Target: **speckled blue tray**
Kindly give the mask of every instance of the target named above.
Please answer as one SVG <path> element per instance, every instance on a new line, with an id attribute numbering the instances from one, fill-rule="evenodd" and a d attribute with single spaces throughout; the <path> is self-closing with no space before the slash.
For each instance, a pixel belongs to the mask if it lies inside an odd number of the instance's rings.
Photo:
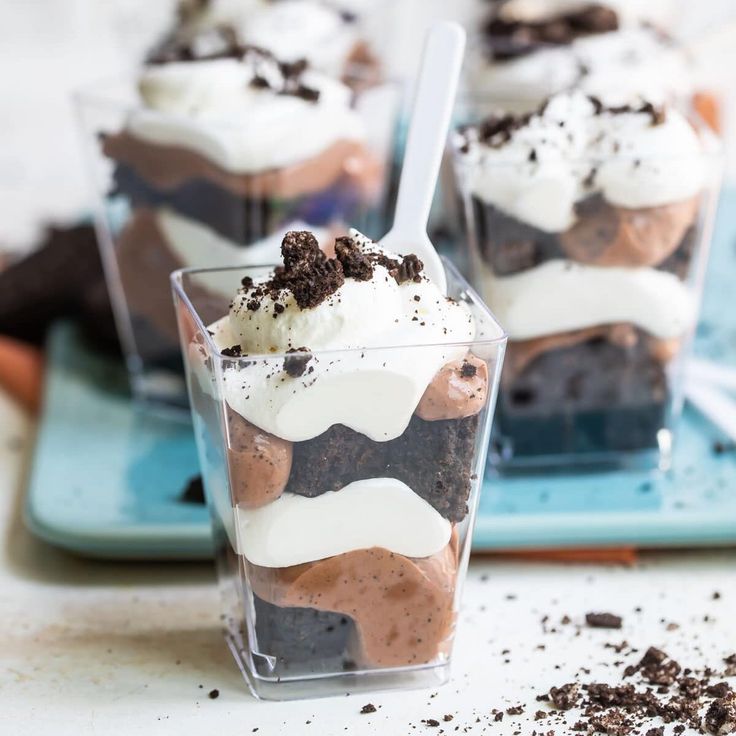
<path id="1" fill-rule="evenodd" d="M 208 518 L 204 507 L 183 503 L 179 498 L 188 481 L 198 473 L 191 428 L 136 414 L 125 390 L 123 367 L 86 349 L 69 325 L 58 325 L 49 342 L 45 404 L 27 498 L 26 517 L 29 527 L 46 540 L 74 551 L 98 557 L 139 558 L 198 558 L 210 555 Z M 673 471 L 666 476 L 629 472 L 588 475 L 486 480 L 474 537 L 475 551 L 528 548 L 625 545 L 656 546 L 736 544 L 736 452 L 714 452 L 714 443 L 722 439 L 717 430 L 695 413 L 687 409 L 680 430 Z M 729 191 L 722 199 L 697 346 L 698 355 L 736 365 L 736 313 L 733 292 L 736 276 L 736 190 Z"/>

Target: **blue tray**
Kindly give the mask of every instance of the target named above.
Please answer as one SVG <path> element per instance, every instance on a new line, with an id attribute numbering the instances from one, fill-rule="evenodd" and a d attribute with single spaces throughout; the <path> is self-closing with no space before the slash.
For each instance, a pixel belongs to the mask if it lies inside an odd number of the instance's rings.
<path id="1" fill-rule="evenodd" d="M 189 480 L 198 474 L 191 428 L 136 414 L 125 390 L 125 377 L 121 365 L 88 352 L 69 325 L 59 325 L 52 333 L 49 344 L 44 416 L 41 421 L 26 509 L 27 524 L 38 535 L 55 544 L 90 556 L 128 558 L 201 558 L 211 555 L 206 509 L 178 500 Z M 556 547 L 629 545 L 645 546 L 736 544 L 736 451 L 714 452 L 714 443 L 721 439 L 717 430 L 692 411 L 686 410 L 680 430 L 673 471 L 665 476 L 635 472 L 486 480 L 473 541 L 475 551 L 485 551 Z M 724 308 L 733 302 L 733 285 L 736 281 L 736 189 L 722 198 L 701 324 L 696 342 L 698 355 L 736 365 L 736 310 Z"/>

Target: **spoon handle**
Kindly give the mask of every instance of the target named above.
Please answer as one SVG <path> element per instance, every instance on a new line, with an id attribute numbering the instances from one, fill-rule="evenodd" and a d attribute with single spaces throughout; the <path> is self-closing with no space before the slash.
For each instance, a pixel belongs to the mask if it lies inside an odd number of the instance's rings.
<path id="1" fill-rule="evenodd" d="M 408 236 L 415 236 L 426 233 L 428 219 L 452 113 L 465 46 L 465 31 L 457 23 L 442 21 L 433 25 L 425 43 L 422 65 L 417 85 L 400 182 L 393 230 Z"/>

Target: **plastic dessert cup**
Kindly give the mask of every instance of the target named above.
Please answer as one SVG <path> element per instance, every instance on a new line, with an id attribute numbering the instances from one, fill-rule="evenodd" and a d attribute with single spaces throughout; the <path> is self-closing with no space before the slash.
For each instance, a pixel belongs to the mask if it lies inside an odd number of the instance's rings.
<path id="1" fill-rule="evenodd" d="M 496 392 L 505 346 L 505 335 L 488 309 L 452 266 L 445 264 L 450 296 L 475 319 L 475 337 L 465 343 L 402 344 L 394 347 L 239 356 L 239 349 L 222 349 L 221 328 L 212 324 L 211 293 L 235 294 L 245 276 L 257 279 L 272 269 L 177 270 L 172 280 L 204 485 L 212 518 L 226 639 L 252 693 L 260 698 L 281 700 L 379 689 L 437 686 L 448 679 L 453 636 L 470 549 L 470 536 L 484 469 Z M 223 298 L 218 317 L 227 313 L 229 299 Z"/>
<path id="2" fill-rule="evenodd" d="M 490 458 L 499 468 L 513 472 L 544 469 L 667 468 L 670 463 L 675 429 L 683 404 L 681 372 L 697 322 L 721 172 L 720 145 L 692 111 L 644 104 L 610 109 L 595 99 L 577 93 L 553 97 L 541 111 L 530 116 L 503 117 L 493 103 L 466 101 L 464 120 L 486 122 L 455 135 L 452 155 L 467 234 L 471 279 L 510 335 Z"/>
<path id="3" fill-rule="evenodd" d="M 376 236 L 385 231 L 400 92 L 399 85 L 385 82 L 353 93 L 342 117 L 348 138 L 338 131 L 333 135 L 320 123 L 309 87 L 304 98 L 258 89 L 261 98 L 271 95 L 278 105 L 304 106 L 305 110 L 277 111 L 278 126 L 266 124 L 271 112 L 264 109 L 260 117 L 252 117 L 243 138 L 258 135 L 256 120 L 265 126 L 263 146 L 246 145 L 251 154 L 244 154 L 237 139 L 243 108 L 215 110 L 200 122 L 180 112 L 152 111 L 136 89 L 141 80 L 126 78 L 102 83 L 81 92 L 77 98 L 96 198 L 95 221 L 117 324 L 136 398 L 149 408 L 177 411 L 186 417 L 187 403 L 174 312 L 167 294 L 169 273 L 180 267 L 206 267 L 271 262 L 276 259 L 281 236 L 290 228 L 310 227 L 328 240 L 351 223 Z M 149 80 L 149 97 L 169 101 L 169 94 L 184 94 L 175 83 L 169 90 L 165 65 L 150 67 L 164 78 Z M 219 98 L 227 102 L 229 92 L 225 88 Z M 276 131 L 290 124 L 293 130 Z"/>

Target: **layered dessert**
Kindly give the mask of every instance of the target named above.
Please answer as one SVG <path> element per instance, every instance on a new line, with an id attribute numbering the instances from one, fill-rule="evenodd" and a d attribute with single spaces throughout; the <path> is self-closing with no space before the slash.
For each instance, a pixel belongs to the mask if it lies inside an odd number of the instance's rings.
<path id="1" fill-rule="evenodd" d="M 254 668 L 262 675 L 283 676 L 434 664 L 447 661 L 455 622 L 458 578 L 467 554 L 466 541 L 475 501 L 496 365 L 501 331 L 482 308 L 446 296 L 423 275 L 423 263 L 414 255 L 394 255 L 353 230 L 334 244 L 334 257 L 327 256 L 309 231 L 287 233 L 281 245 L 283 265 L 257 277 L 246 275 L 225 316 L 209 325 L 205 340 L 182 333 L 205 477 L 224 545 L 235 552 L 243 575 L 246 636 Z M 225 466 L 227 491 L 218 487 L 218 467 Z M 225 436 L 221 452 L 203 436 Z"/>
<path id="2" fill-rule="evenodd" d="M 139 351 L 145 361 L 163 361 L 178 354 L 175 315 L 166 298 L 169 274 L 177 268 L 277 262 L 281 237 L 291 227 L 310 226 L 322 229 L 321 237 L 343 222 L 374 214 L 382 195 L 384 161 L 369 140 L 363 117 L 354 108 L 355 94 L 340 82 L 311 69 L 305 61 L 281 61 L 265 50 L 243 43 L 233 29 L 221 28 L 174 47 L 143 69 L 138 85 L 143 106 L 128 114 L 123 130 L 102 136 L 102 150 L 114 163 L 114 195 L 130 205 L 126 223 L 117 236 L 115 256 Z"/>
<path id="3" fill-rule="evenodd" d="M 170 36 L 153 53 L 153 58 L 165 57 L 180 43 L 187 42 L 201 34 L 226 26 L 232 27 L 246 43 L 271 52 L 288 62 L 305 60 L 314 68 L 332 77 L 350 82 L 361 79 L 365 82 L 380 79 L 380 64 L 363 22 L 368 9 L 364 3 L 346 2 L 321 2 L 317 0 L 194 0 L 186 0 L 179 5 L 179 23 Z"/>
<path id="4" fill-rule="evenodd" d="M 495 99 L 512 101 L 524 111 L 532 110 L 550 95 L 572 89 L 580 89 L 614 106 L 629 101 L 634 93 L 659 104 L 693 92 L 691 63 L 686 54 L 663 30 L 673 14 L 671 1 L 642 3 L 638 0 L 603 0 L 596 2 L 581 0 L 502 0 L 493 4 L 490 18 L 485 25 L 470 64 L 471 86 L 475 92 L 492 95 Z"/>
<path id="5" fill-rule="evenodd" d="M 657 449 L 660 430 L 667 427 L 672 395 L 668 371 L 694 327 L 698 303 L 692 276 L 703 213 L 707 211 L 708 164 L 706 138 L 676 108 L 644 102 L 613 108 L 579 92 L 554 96 L 533 114 L 497 115 L 459 133 L 456 138 L 458 171 L 462 179 L 477 258 L 476 276 L 487 301 L 510 337 L 496 427 L 503 446 L 516 458 Z"/>

